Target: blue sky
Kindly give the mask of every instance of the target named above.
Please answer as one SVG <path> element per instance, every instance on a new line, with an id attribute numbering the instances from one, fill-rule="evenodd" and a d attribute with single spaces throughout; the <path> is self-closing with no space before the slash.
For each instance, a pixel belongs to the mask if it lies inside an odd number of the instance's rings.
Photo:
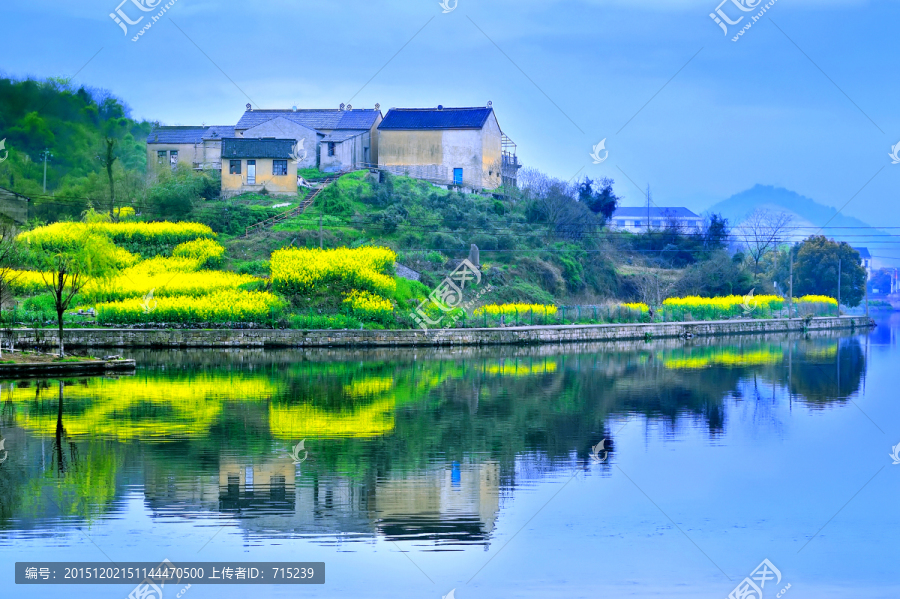
<path id="1" fill-rule="evenodd" d="M 1 70 L 11 76 L 75 76 L 75 82 L 108 89 L 128 102 L 135 116 L 172 124 L 234 124 L 248 101 L 261 108 L 336 107 L 343 101 L 356 107 L 475 106 L 492 101 L 503 129 L 518 145 L 521 162 L 565 179 L 579 173 L 614 178 L 626 204 L 638 205 L 648 182 L 658 205 L 685 205 L 698 211 L 758 183 L 785 187 L 839 209 L 878 226 L 900 226 L 900 164 L 891 165 L 890 148 L 900 141 L 900 54 L 895 50 L 900 7 L 897 1 L 779 0 L 735 43 L 730 39 L 766 1 L 728 0 L 721 8 L 732 20 L 747 15 L 726 37 L 710 17 L 719 0 L 577 0 L 533 2 L 459 0 L 454 10 L 444 14 L 437 0 L 311 2 L 304 0 L 259 2 L 179 0 L 135 43 L 130 40 L 147 18 L 124 34 L 109 16 L 120 0 L 87 0 L 75 3 L 5 0 L 0 21 Z M 609 156 L 603 164 L 592 164 L 590 147 L 605 138 Z M 160 0 L 127 0 L 121 9 L 134 21 L 141 13 L 132 2 L 156 3 Z M 742 1 L 758 8 L 744 13 L 733 3 Z"/>

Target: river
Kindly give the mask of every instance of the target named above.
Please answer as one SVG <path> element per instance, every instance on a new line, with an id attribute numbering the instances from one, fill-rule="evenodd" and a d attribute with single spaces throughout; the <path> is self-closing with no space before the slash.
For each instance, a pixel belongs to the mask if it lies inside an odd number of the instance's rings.
<path id="1" fill-rule="evenodd" d="M 135 585 L 14 585 L 13 563 L 30 561 L 155 562 L 325 562 L 325 585 L 167 585 L 163 598 L 295 597 L 454 597 L 726 597 L 750 579 L 770 598 L 900 597 L 900 467 L 889 455 L 900 442 L 900 314 L 880 316 L 875 330 L 598 344 L 448 349 L 125 351 L 140 364 L 134 376 L 0 382 L 0 549 L 3 595 L 21 597 L 127 598 Z"/>

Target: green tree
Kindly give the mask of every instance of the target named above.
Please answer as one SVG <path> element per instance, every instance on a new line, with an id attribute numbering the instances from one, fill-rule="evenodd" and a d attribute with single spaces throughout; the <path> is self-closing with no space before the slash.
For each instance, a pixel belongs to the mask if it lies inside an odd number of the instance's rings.
<path id="1" fill-rule="evenodd" d="M 26 243 L 30 263 L 40 271 L 45 289 L 53 296 L 58 319 L 59 343 L 59 356 L 64 357 L 63 322 L 63 315 L 77 295 L 91 279 L 108 277 L 118 267 L 115 256 L 116 248 L 107 237 L 94 232 L 87 228 L 64 245 L 32 238 L 26 234 L 23 239 Z"/>
<path id="2" fill-rule="evenodd" d="M 823 295 L 835 297 L 838 291 L 838 274 L 840 271 L 840 290 L 841 302 L 845 305 L 852 307 L 859 305 L 865 294 L 866 272 L 862 265 L 859 253 L 845 242 L 837 242 L 820 235 L 810 237 L 800 244 L 796 254 L 796 261 L 794 267 L 794 297 L 810 294 Z"/>

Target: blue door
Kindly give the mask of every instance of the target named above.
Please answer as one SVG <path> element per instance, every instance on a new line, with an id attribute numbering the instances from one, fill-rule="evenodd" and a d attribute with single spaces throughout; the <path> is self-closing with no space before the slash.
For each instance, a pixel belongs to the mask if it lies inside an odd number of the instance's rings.
<path id="1" fill-rule="evenodd" d="M 454 180 L 454 185 L 462 185 L 463 181 L 463 168 L 454 168 L 453 172 Z"/>

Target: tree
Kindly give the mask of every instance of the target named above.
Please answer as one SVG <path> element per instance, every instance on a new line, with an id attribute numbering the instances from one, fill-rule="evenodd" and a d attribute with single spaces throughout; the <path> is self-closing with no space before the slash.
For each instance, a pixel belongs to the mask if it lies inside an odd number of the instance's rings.
<path id="1" fill-rule="evenodd" d="M 604 177 L 598 181 L 593 181 L 589 178 L 585 177 L 578 187 L 578 199 L 595 214 L 602 215 L 604 224 L 609 221 L 618 206 L 620 198 L 614 194 L 612 187 L 614 183 L 613 179 Z"/>
<path id="2" fill-rule="evenodd" d="M 772 212 L 768 210 L 759 208 L 750 213 L 747 217 L 737 228 L 740 237 L 746 246 L 750 257 L 754 264 L 754 278 L 758 278 L 760 262 L 764 256 L 786 240 L 785 235 L 793 219 L 789 214 L 782 212 Z"/>
<path id="3" fill-rule="evenodd" d="M 93 278 L 103 278 L 112 274 L 118 264 L 115 257 L 116 248 L 107 237 L 93 232 L 90 228 L 86 228 L 63 245 L 39 238 L 33 238 L 25 233 L 22 239 L 26 244 L 30 263 L 40 271 L 44 287 L 53 297 L 58 319 L 59 343 L 59 356 L 64 357 L 63 324 L 64 311 L 68 310 L 72 301 Z"/>
<path id="4" fill-rule="evenodd" d="M 837 296 L 838 284 L 838 273 L 840 272 L 840 294 L 842 304 L 852 307 L 859 305 L 865 295 L 866 271 L 861 264 L 860 253 L 844 242 L 837 242 L 820 235 L 810 237 L 801 243 L 797 251 L 794 269 L 794 295 L 824 295 L 832 297 Z"/>
<path id="5" fill-rule="evenodd" d="M 711 251 L 723 250 L 727 247 L 729 235 L 728 220 L 718 213 L 712 213 L 704 220 L 703 237 L 703 241 L 704 249 Z"/>

